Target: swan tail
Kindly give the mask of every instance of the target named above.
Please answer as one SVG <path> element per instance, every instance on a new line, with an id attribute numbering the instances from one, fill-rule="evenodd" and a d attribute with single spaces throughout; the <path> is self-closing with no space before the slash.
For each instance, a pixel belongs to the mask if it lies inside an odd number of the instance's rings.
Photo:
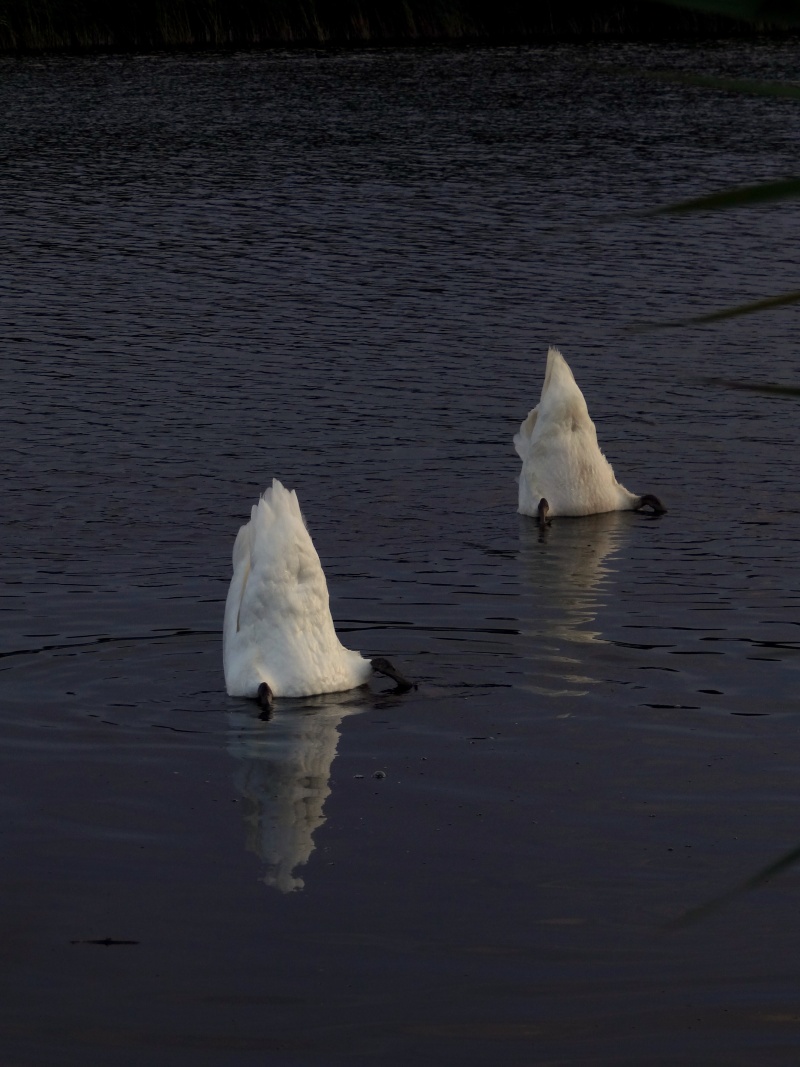
<path id="1" fill-rule="evenodd" d="M 291 519 L 304 525 L 295 491 L 287 491 L 278 480 L 274 478 L 272 486 L 265 491 L 258 503 L 252 507 L 250 521 L 241 526 L 236 537 L 232 555 L 233 577 L 226 605 L 225 632 L 235 633 L 240 629 L 240 613 L 249 577 L 255 561 L 264 555 L 261 544 L 266 534 L 268 541 L 273 537 L 272 527 L 282 514 L 290 515 Z M 262 504 L 266 505 L 267 511 L 263 511 Z"/>
<path id="2" fill-rule="evenodd" d="M 280 515 L 290 515 L 303 521 L 298 498 L 295 490 L 286 489 L 278 479 L 274 478 L 271 486 L 266 489 L 260 499 L 259 504 L 253 507 L 258 508 L 263 502 L 276 517 Z"/>
<path id="3" fill-rule="evenodd" d="M 583 393 L 577 383 L 569 365 L 559 350 L 552 347 L 548 351 L 546 372 L 539 406 L 540 412 L 540 420 L 565 426 L 570 422 L 573 430 L 579 428 L 594 434 L 594 428 Z"/>
<path id="4" fill-rule="evenodd" d="M 570 367 L 560 350 L 551 346 L 548 350 L 545 377 L 542 388 L 541 401 L 544 401 L 547 394 L 578 394 L 583 401 L 583 395 L 580 390 Z"/>
<path id="5" fill-rule="evenodd" d="M 585 402 L 568 364 L 559 350 L 552 346 L 548 349 L 546 369 L 539 404 L 531 410 L 513 439 L 516 451 L 523 463 L 530 457 L 537 424 L 540 415 L 547 420 L 555 408 L 562 405 L 566 401 L 573 404 L 577 403 L 580 408 L 585 409 Z"/>
<path id="6" fill-rule="evenodd" d="M 306 555 L 315 553 L 303 521 L 296 494 L 285 489 L 279 481 L 275 480 L 252 509 L 250 520 L 240 527 L 234 544 L 232 556 L 233 574 L 226 601 L 223 634 L 223 658 L 229 695 L 250 695 L 252 670 L 247 671 L 247 683 L 241 679 L 241 661 L 249 639 L 243 632 L 251 627 L 261 610 L 262 592 L 266 583 L 281 581 L 282 567 L 293 560 L 288 546 L 299 541 Z"/>
<path id="7" fill-rule="evenodd" d="M 320 568 L 319 559 L 304 520 L 296 492 L 285 488 L 280 481 L 274 479 L 271 487 L 267 488 L 252 510 L 251 558 L 253 568 L 262 572 L 277 569 L 302 567 L 304 563 L 316 570 Z"/>
<path id="8" fill-rule="evenodd" d="M 276 478 L 254 507 L 251 520 L 250 577 L 242 598 L 241 613 L 242 625 L 263 625 L 263 620 L 282 618 L 283 622 L 271 624 L 274 630 L 287 633 L 294 627 L 299 632 L 308 626 L 308 619 L 325 620 L 325 628 L 334 629 L 329 610 L 327 584 L 320 560 L 303 518 L 296 492 L 286 489 Z"/>

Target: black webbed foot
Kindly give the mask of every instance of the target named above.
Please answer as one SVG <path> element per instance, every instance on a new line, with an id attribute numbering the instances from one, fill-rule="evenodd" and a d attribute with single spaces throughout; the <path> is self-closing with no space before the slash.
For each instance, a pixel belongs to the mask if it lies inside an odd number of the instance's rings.
<path id="1" fill-rule="evenodd" d="M 397 684 L 396 688 L 393 692 L 400 693 L 404 693 L 416 688 L 416 683 L 413 683 L 404 677 L 393 665 L 390 661 L 382 657 L 377 657 L 370 661 L 373 670 L 378 673 L 383 674 L 393 679 Z"/>
<path id="2" fill-rule="evenodd" d="M 640 510 L 646 507 L 650 507 L 654 515 L 661 515 L 666 514 L 667 509 L 665 508 L 657 497 L 651 494 L 646 494 L 641 496 L 635 510 Z"/>
<path id="3" fill-rule="evenodd" d="M 537 515 L 539 523 L 543 527 L 551 522 L 548 518 L 549 510 L 549 504 L 546 498 L 541 498 L 537 508 Z"/>

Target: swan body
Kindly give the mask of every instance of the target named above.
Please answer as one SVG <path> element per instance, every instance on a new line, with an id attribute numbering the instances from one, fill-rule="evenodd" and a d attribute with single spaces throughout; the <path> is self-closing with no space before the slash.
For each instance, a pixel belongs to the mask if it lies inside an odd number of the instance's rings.
<path id="1" fill-rule="evenodd" d="M 519 483 L 519 513 L 538 517 L 543 522 L 551 516 L 580 516 L 622 510 L 636 510 L 649 505 L 658 515 L 666 511 L 655 496 L 641 496 L 632 493 L 617 481 L 612 467 L 600 449 L 595 426 L 589 414 L 586 402 L 566 361 L 558 349 L 552 347 L 548 350 L 546 373 L 539 404 L 528 415 L 514 438 L 515 448 L 523 463 Z"/>
<path id="2" fill-rule="evenodd" d="M 227 694 L 261 699 L 265 683 L 268 695 L 298 697 L 351 689 L 368 681 L 374 666 L 358 652 L 345 648 L 337 637 L 329 606 L 329 596 L 324 572 L 301 513 L 296 493 L 275 480 L 252 508 L 250 521 L 240 528 L 233 548 L 233 575 L 226 601 L 223 640 L 223 659 Z"/>

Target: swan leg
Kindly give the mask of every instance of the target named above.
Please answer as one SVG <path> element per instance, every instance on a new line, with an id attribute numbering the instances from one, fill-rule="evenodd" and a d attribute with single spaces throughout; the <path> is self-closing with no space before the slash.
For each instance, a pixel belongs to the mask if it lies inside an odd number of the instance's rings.
<path id="1" fill-rule="evenodd" d="M 537 508 L 538 521 L 543 526 L 549 521 L 547 517 L 549 512 L 549 506 L 548 502 L 545 498 L 541 498 Z"/>
<path id="2" fill-rule="evenodd" d="M 640 510 L 645 507 L 650 507 L 655 515 L 661 515 L 665 514 L 667 509 L 663 506 L 658 498 L 651 494 L 646 494 L 641 496 L 637 505 L 634 510 Z"/>
<path id="3" fill-rule="evenodd" d="M 273 700 L 273 694 L 271 689 L 266 682 L 262 682 L 258 688 L 256 700 L 261 708 L 267 710 L 271 709 Z"/>
<path id="4" fill-rule="evenodd" d="M 402 693 L 406 692 L 416 687 L 416 683 L 412 683 L 401 674 L 393 665 L 390 661 L 382 657 L 378 657 L 370 661 L 373 670 L 378 673 L 383 674 L 393 679 L 398 684 L 395 692 Z"/>

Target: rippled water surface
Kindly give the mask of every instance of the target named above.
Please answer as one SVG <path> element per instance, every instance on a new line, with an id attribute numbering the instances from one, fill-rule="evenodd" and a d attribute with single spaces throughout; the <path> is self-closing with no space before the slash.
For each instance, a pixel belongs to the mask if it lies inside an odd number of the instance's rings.
<path id="1" fill-rule="evenodd" d="M 797 102 L 675 86 L 644 75 L 665 68 L 777 80 L 797 74 L 798 44 L 675 48 L 617 47 L 170 57 L 1 59 L 2 273 L 0 401 L 4 495 L 0 659 L 3 863 L 0 967 L 3 1062 L 13 1065 L 328 1065 L 342 1062 L 595 1065 L 797 1064 L 800 1047 L 798 727 L 800 493 L 796 481 L 798 399 L 728 389 L 708 379 L 796 383 L 797 312 L 792 308 L 698 327 L 636 333 L 641 323 L 673 320 L 797 289 L 797 208 L 790 203 L 725 213 L 643 218 L 642 211 L 694 195 L 795 172 L 800 124 Z M 420 686 L 405 698 L 373 689 L 278 704 L 272 721 L 224 693 L 220 631 L 234 534 L 273 475 L 297 490 L 328 577 L 333 614 L 345 644 L 393 658 Z M 664 518 L 622 514 L 554 522 L 545 536 L 517 512 L 513 431 L 537 401 L 549 342 L 569 358 L 620 480 L 667 502 Z"/>

